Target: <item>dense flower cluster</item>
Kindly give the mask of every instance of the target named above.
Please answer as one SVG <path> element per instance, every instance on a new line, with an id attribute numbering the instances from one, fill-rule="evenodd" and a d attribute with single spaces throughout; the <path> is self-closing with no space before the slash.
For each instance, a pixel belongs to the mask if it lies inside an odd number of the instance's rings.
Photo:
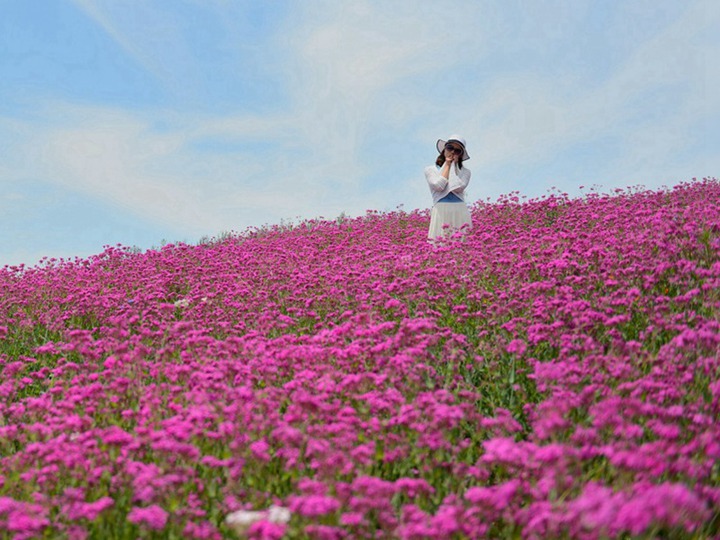
<path id="1" fill-rule="evenodd" d="M 720 182 L 707 178 L 660 191 L 631 190 L 572 199 L 561 193 L 526 201 L 516 193 L 472 206 L 474 228 L 467 236 L 431 245 L 427 241 L 428 212 L 369 213 L 360 218 L 264 228 L 195 245 L 176 244 L 142 253 L 116 246 L 88 259 L 48 260 L 33 268 L 5 267 L 0 275 L 0 530 L 10 537 L 127 538 L 146 536 L 185 538 L 408 538 L 603 538 L 620 536 L 705 538 L 720 533 Z"/>

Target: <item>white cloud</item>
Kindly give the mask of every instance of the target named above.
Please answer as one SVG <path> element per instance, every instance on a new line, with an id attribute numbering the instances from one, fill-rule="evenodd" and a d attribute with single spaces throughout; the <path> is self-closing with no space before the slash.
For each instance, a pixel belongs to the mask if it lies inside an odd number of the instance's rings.
<path id="1" fill-rule="evenodd" d="M 619 155 L 612 156 L 602 171 L 587 171 L 588 175 L 608 185 L 617 185 L 628 181 L 659 185 L 671 177 L 680 180 L 695 164 L 678 164 L 678 155 L 698 145 L 704 135 L 696 132 L 704 118 L 716 118 L 720 112 L 720 99 L 708 91 L 708 80 L 718 80 L 718 65 L 714 59 L 720 56 L 720 42 L 692 38 L 717 27 L 720 20 L 720 5 L 701 1 L 690 6 L 681 18 L 644 43 L 638 43 L 637 48 L 617 70 L 595 87 L 569 91 L 565 86 L 567 81 L 536 74 L 513 74 L 497 78 L 489 90 L 476 100 L 468 99 L 467 107 L 476 127 L 467 136 L 479 146 L 473 160 L 474 166 L 499 167 L 509 163 L 529 165 L 546 162 L 573 145 L 609 137 L 618 141 L 623 150 Z M 575 178 L 575 182 L 583 182 L 588 178 Z M 566 178 L 564 184 L 572 183 L 573 179 Z M 695 171 L 699 175 L 713 171 Z M 716 170 L 720 162 L 712 164 Z"/>
<path id="2" fill-rule="evenodd" d="M 350 176 L 362 176 L 369 168 L 362 165 L 360 151 L 372 133 L 371 129 L 384 122 L 384 117 L 405 110 L 405 116 L 423 114 L 417 110 L 410 111 L 404 106 L 405 96 L 397 89 L 408 77 L 433 70 L 438 60 L 437 52 L 452 45 L 444 34 L 437 31 L 437 25 L 447 21 L 447 17 L 418 10 L 415 3 L 397 2 L 390 6 L 375 2 L 360 1 L 352 3 L 307 2 L 305 11 L 292 20 L 295 30 L 288 35 L 280 35 L 278 39 L 287 43 L 287 72 L 291 74 L 289 82 L 298 116 L 299 136 L 327 148 L 321 159 L 330 159 L 335 167 L 345 169 Z M 397 20 L 400 12 L 402 23 Z"/>
<path id="3" fill-rule="evenodd" d="M 446 37 L 434 31 L 437 25 L 450 22 L 450 18 L 412 9 L 413 3 L 402 2 L 403 25 L 387 13 L 387 7 L 373 2 L 346 4 L 320 2 L 309 4 L 292 19 L 293 27 L 279 32 L 267 46 L 284 57 L 292 108 L 270 116 L 236 115 L 217 117 L 176 110 L 137 112 L 110 107 L 55 103 L 47 107 L 42 122 L 25 122 L 24 129 L 30 132 L 22 149 L 23 161 L 34 164 L 32 174 L 71 189 L 87 193 L 183 231 L 200 234 L 293 217 L 334 216 L 343 211 L 354 215 L 380 205 L 390 191 L 398 195 L 399 188 L 376 188 L 372 195 L 362 181 L 374 169 L 360 154 L 371 123 L 382 123 L 386 114 L 403 110 L 404 96 L 386 92 L 405 79 L 430 69 L 437 61 L 436 50 L 449 45 Z M 153 72 L 160 61 L 146 36 L 153 33 L 155 40 L 163 40 L 162 31 L 177 32 L 173 25 L 152 29 L 153 17 L 143 19 L 143 11 L 131 20 L 107 3 L 75 0 L 122 48 Z M 233 146 L 233 152 L 212 149 L 225 143 Z M 414 113 L 405 108 L 403 117 Z M 259 140 L 265 147 L 256 149 Z"/>
<path id="4" fill-rule="evenodd" d="M 32 136 L 23 147 L 25 161 L 33 164 L 32 176 L 47 179 L 68 189 L 90 194 L 101 200 L 115 204 L 139 215 L 173 227 L 180 231 L 196 234 L 233 228 L 242 217 L 257 220 L 262 209 L 267 207 L 271 194 L 285 201 L 289 196 L 267 173 L 263 164 L 242 153 L 213 155 L 194 149 L 193 145 L 198 139 L 193 133 L 213 134 L 213 130 L 201 125 L 188 131 L 181 127 L 168 128 L 162 117 L 137 116 L 126 111 L 77 106 L 71 108 L 56 106 L 54 111 L 65 120 L 65 125 L 54 127 L 37 126 Z M 156 126 L 163 123 L 165 127 L 160 131 Z"/>

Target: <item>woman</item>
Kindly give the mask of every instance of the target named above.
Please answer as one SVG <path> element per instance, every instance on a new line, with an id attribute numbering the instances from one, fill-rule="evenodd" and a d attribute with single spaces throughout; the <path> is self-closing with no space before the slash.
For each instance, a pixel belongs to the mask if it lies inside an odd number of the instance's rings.
<path id="1" fill-rule="evenodd" d="M 465 225 L 469 228 L 471 224 L 470 213 L 464 201 L 464 191 L 470 182 L 471 171 L 463 166 L 463 161 L 469 159 L 464 138 L 458 135 L 453 135 L 446 141 L 441 139 L 437 141 L 436 145 L 439 155 L 436 160 L 436 164 L 425 168 L 425 174 L 433 199 L 433 205 L 428 236 L 430 240 L 449 236 Z"/>

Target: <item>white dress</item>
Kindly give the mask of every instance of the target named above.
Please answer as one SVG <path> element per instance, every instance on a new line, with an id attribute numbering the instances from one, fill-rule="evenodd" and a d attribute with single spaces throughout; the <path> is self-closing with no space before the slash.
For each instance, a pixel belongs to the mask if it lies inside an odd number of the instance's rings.
<path id="1" fill-rule="evenodd" d="M 469 211 L 464 201 L 464 192 L 470 180 L 471 174 L 470 170 L 465 167 L 458 169 L 455 163 L 450 168 L 449 178 L 444 178 L 440 173 L 441 168 L 434 165 L 425 168 L 425 174 L 433 199 L 433 203 L 428 238 L 432 240 L 450 237 L 459 229 L 468 230 L 472 225 Z"/>

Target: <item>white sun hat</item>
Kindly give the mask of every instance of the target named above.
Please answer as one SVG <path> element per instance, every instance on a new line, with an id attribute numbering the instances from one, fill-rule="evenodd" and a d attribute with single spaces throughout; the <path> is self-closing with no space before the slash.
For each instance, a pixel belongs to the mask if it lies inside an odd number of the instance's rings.
<path id="1" fill-rule="evenodd" d="M 464 152 L 462 157 L 463 161 L 470 158 L 466 148 L 466 143 L 465 138 L 457 134 L 455 134 L 450 136 L 447 140 L 439 139 L 436 144 L 436 147 L 439 153 L 442 153 L 446 144 L 449 142 L 455 142 L 461 144 Z"/>

